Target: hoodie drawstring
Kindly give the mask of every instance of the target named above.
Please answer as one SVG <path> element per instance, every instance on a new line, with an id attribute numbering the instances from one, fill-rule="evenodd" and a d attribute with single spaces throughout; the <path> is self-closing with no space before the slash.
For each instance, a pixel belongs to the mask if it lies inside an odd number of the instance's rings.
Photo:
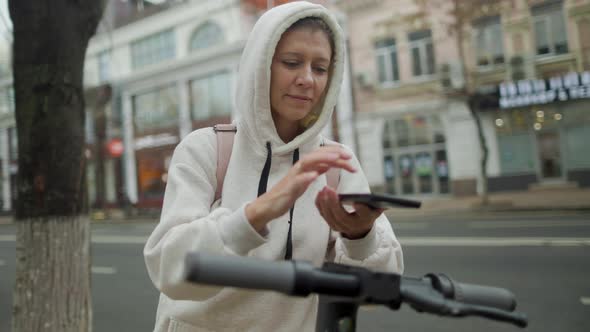
<path id="1" fill-rule="evenodd" d="M 267 157 L 261 175 L 259 182 L 258 191 L 258 196 L 260 196 L 266 192 L 267 186 L 271 165 L 272 153 L 270 141 L 266 143 L 267 151 Z M 290 208 L 289 227 L 287 237 L 285 255 L 285 260 L 289 260 L 292 259 L 292 226 L 294 209 L 294 205 Z M 294 165 L 299 159 L 299 150 L 298 148 L 294 150 L 292 164 Z"/>
<path id="2" fill-rule="evenodd" d="M 292 230 L 293 216 L 295 204 L 290 208 L 289 226 L 287 238 L 285 256 L 285 260 L 291 260 L 292 258 Z M 298 162 L 299 158 L 299 150 L 298 148 L 294 150 L 293 157 L 292 165 L 294 165 Z"/>
<path id="3" fill-rule="evenodd" d="M 271 147 L 271 143 L 267 141 L 266 145 L 267 149 L 267 156 L 266 161 L 264 167 L 262 171 L 261 177 L 259 181 L 258 192 L 258 197 L 265 193 L 267 188 L 268 179 L 270 171 L 271 165 L 271 158 L 272 154 Z"/>

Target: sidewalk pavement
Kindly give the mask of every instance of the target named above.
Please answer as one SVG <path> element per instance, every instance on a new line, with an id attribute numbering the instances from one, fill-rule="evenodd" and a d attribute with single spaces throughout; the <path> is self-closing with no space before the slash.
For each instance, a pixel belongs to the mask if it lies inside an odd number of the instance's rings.
<path id="1" fill-rule="evenodd" d="M 481 205 L 481 197 L 476 196 L 464 197 L 438 197 L 423 200 L 420 209 L 391 209 L 386 213 L 400 217 L 416 217 L 437 216 L 464 214 L 498 214 L 532 212 L 551 212 L 555 213 L 568 212 L 590 213 L 590 189 L 568 188 L 555 188 L 523 191 L 492 193 L 488 195 L 489 205 Z"/>
<path id="2" fill-rule="evenodd" d="M 524 191 L 495 193 L 489 194 L 489 205 L 481 205 L 481 198 L 477 196 L 463 197 L 435 197 L 422 200 L 422 205 L 420 209 L 402 208 L 389 209 L 386 213 L 392 217 L 398 219 L 402 218 L 406 219 L 461 215 L 474 216 L 486 216 L 515 213 L 550 213 L 554 214 L 565 213 L 579 213 L 590 214 L 590 189 L 568 188 L 552 189 L 554 188 Z M 120 223 L 131 222 L 156 223 L 159 218 L 159 211 L 152 211 L 146 215 L 141 213 L 126 217 L 119 209 L 108 212 L 96 211 L 90 215 L 96 223 Z M 0 216 L 0 224 L 11 224 L 13 220 L 11 216 Z"/>

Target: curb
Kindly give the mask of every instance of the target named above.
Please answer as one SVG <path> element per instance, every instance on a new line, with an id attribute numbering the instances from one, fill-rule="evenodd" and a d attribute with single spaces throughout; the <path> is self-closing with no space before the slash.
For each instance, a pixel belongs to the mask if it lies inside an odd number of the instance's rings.
<path id="1" fill-rule="evenodd" d="M 470 218 L 482 218 L 505 217 L 513 216 L 517 217 L 530 216 L 549 216 L 572 215 L 590 215 L 590 207 L 584 206 L 582 207 L 528 207 L 505 209 L 499 209 L 495 208 L 489 209 L 482 208 L 462 209 L 446 209 L 426 211 L 409 211 L 397 209 L 387 211 L 386 214 L 390 219 L 398 220 L 402 218 L 407 219 L 443 218 L 448 219 L 472 217 Z"/>

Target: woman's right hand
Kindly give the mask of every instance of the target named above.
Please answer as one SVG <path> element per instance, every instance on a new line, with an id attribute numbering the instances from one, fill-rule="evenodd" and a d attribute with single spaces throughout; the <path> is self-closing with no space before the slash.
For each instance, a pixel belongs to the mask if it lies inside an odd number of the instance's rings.
<path id="1" fill-rule="evenodd" d="M 325 146 L 319 148 L 303 157 L 291 168 L 286 176 L 268 191 L 246 206 L 245 211 L 247 219 L 258 232 L 262 231 L 268 222 L 283 215 L 292 207 L 295 202 L 307 189 L 312 182 L 320 175 L 326 172 L 333 167 L 340 168 L 352 172 L 356 172 L 356 170 L 349 162 L 352 156 L 339 146 Z"/>

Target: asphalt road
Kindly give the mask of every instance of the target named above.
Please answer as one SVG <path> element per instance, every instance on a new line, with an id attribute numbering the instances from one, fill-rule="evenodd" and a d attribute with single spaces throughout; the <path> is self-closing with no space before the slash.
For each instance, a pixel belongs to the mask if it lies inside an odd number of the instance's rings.
<path id="1" fill-rule="evenodd" d="M 584 214 L 551 215 L 538 214 L 513 216 L 508 215 L 480 218 L 464 217 L 454 221 L 449 218 L 419 219 L 393 223 L 397 234 L 403 244 L 407 275 L 419 276 L 429 272 L 444 272 L 458 281 L 493 285 L 510 289 L 517 295 L 518 309 L 528 314 L 530 321 L 528 331 L 552 331 L 583 332 L 590 331 L 590 215 Z M 150 223 L 118 224 L 94 224 L 93 229 L 93 280 L 94 331 L 150 331 L 154 320 L 158 294 L 152 286 L 146 273 L 141 252 L 144 239 L 155 225 Z M 479 331 L 519 331 L 517 327 L 480 318 L 467 318 L 453 319 L 417 313 L 405 306 L 397 312 L 380 307 L 369 306 L 360 309 L 358 331 Z M 10 318 L 15 266 L 14 257 L 14 226 L 0 224 L 0 331 L 10 331 Z"/>

